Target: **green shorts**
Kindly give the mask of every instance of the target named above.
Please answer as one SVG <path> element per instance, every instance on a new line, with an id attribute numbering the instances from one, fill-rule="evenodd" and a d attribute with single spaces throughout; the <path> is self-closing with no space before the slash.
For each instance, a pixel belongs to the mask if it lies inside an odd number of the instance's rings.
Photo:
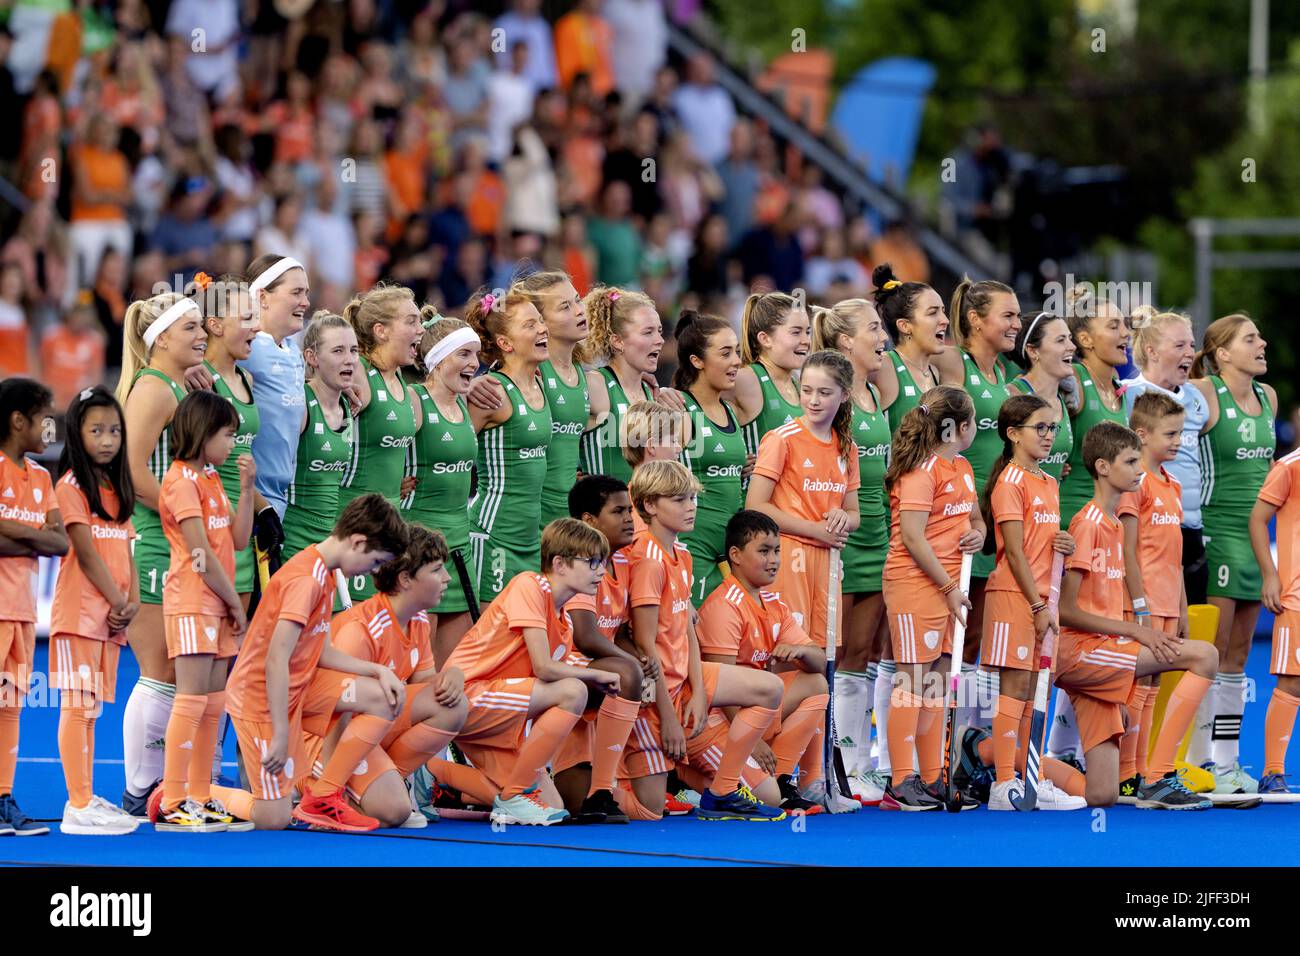
<path id="1" fill-rule="evenodd" d="M 170 565 L 170 548 L 162 529 L 160 521 L 155 512 L 144 512 L 133 520 L 138 536 L 133 543 L 133 559 L 136 566 L 139 584 L 141 604 L 162 605 L 163 590 Z"/>
<path id="2" fill-rule="evenodd" d="M 561 518 L 570 517 L 568 505 L 567 495 L 560 495 L 543 490 L 540 499 L 540 509 L 539 531 L 552 521 Z"/>
<path id="3" fill-rule="evenodd" d="M 236 562 L 235 587 L 236 593 L 241 594 L 252 593 L 254 578 L 256 571 L 256 555 L 254 546 L 250 543 L 249 547 L 235 554 Z"/>
<path id="4" fill-rule="evenodd" d="M 724 576 L 718 565 L 726 560 L 724 550 L 726 520 L 719 523 L 716 517 L 711 516 L 701 522 L 698 516 L 696 526 L 689 534 L 682 536 L 682 543 L 687 546 L 691 555 L 693 576 L 691 599 L 696 609 L 722 583 Z"/>
<path id="5" fill-rule="evenodd" d="M 1244 601 L 1257 601 L 1261 599 L 1262 577 L 1249 540 L 1248 515 L 1241 516 L 1239 521 L 1224 522 L 1225 515 L 1218 514 L 1215 521 L 1205 521 L 1203 534 L 1209 578 L 1206 596 L 1228 598 Z M 1207 518 L 1209 513 L 1202 511 Z"/>
<path id="6" fill-rule="evenodd" d="M 889 519 L 886 514 L 863 516 L 860 526 L 850 537 L 842 553 L 843 568 L 842 589 L 845 594 L 864 594 L 877 593 L 882 590 L 882 573 L 889 546 Z"/>
<path id="7" fill-rule="evenodd" d="M 473 530 L 470 534 L 470 554 L 473 558 L 469 563 L 470 576 L 477 580 L 478 599 L 482 610 L 503 591 L 508 583 L 518 574 L 529 571 L 540 572 L 540 537 L 526 546 L 490 539 L 488 535 Z"/>
<path id="8" fill-rule="evenodd" d="M 336 515 L 321 515 L 307 511 L 295 505 L 288 505 L 283 519 L 284 541 L 281 546 L 281 565 L 299 552 L 324 540 L 332 534 Z"/>
<path id="9" fill-rule="evenodd" d="M 973 580 L 986 579 L 991 575 L 996 565 L 996 554 L 989 555 L 979 552 L 972 555 L 972 571 L 971 575 Z"/>

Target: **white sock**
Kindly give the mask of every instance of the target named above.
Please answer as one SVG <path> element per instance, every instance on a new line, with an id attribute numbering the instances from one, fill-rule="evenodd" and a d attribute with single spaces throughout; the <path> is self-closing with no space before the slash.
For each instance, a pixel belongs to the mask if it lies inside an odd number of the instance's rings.
<path id="1" fill-rule="evenodd" d="M 1058 688 L 1055 699 L 1055 712 L 1048 740 L 1048 755 L 1055 757 L 1065 754 L 1080 756 L 1078 752 L 1081 745 L 1074 708 L 1066 692 Z"/>
<path id="2" fill-rule="evenodd" d="M 960 728 L 973 724 L 977 718 L 978 708 L 978 703 L 976 695 L 976 665 L 963 662 L 957 689 L 957 702 L 956 725 L 960 733 Z"/>
<path id="3" fill-rule="evenodd" d="M 976 673 L 977 710 L 975 716 L 975 725 L 987 730 L 991 729 L 993 717 L 996 711 L 998 697 L 1000 690 L 1000 671 L 980 668 Z"/>
<path id="4" fill-rule="evenodd" d="M 878 662 L 870 662 L 867 667 L 866 676 L 867 691 L 865 695 L 864 729 L 864 738 L 860 746 L 859 761 L 859 770 L 864 771 L 872 769 L 874 765 L 872 755 L 873 751 L 872 744 L 874 704 L 874 687 L 878 672 Z"/>
<path id="5" fill-rule="evenodd" d="M 892 660 L 879 662 L 876 681 L 873 690 L 876 727 L 877 751 L 876 770 L 887 775 L 892 769 L 889 753 L 888 736 L 887 729 L 888 725 L 889 701 L 896 672 L 896 663 Z"/>
<path id="6" fill-rule="evenodd" d="M 1212 752 L 1217 772 L 1227 772 L 1238 762 L 1241 725 L 1244 708 L 1245 673 L 1221 673 L 1215 688 L 1215 701 L 1212 738 Z"/>
<path id="7" fill-rule="evenodd" d="M 1188 748 L 1185 757 L 1186 763 L 1196 767 L 1200 767 L 1213 760 L 1213 754 L 1211 745 L 1214 721 L 1215 707 L 1220 679 L 1216 676 L 1212 685 L 1204 696 L 1196 712 L 1191 729 Z"/>
<path id="8" fill-rule="evenodd" d="M 866 710 L 865 702 L 870 696 L 865 673 L 837 670 L 834 679 L 834 715 L 837 735 L 836 746 L 840 748 L 849 775 L 855 775 L 862 767 L 862 757 L 866 749 L 869 733 L 865 720 Z"/>
<path id="9" fill-rule="evenodd" d="M 164 739 L 175 693 L 175 685 L 141 677 L 132 690 L 123 712 L 123 740 L 126 787 L 135 796 L 145 796 L 162 776 L 164 760 Z"/>

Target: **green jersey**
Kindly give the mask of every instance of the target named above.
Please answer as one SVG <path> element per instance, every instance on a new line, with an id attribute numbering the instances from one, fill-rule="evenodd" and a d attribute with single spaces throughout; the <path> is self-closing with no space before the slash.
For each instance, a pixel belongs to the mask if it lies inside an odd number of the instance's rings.
<path id="1" fill-rule="evenodd" d="M 170 548 L 163 532 L 158 512 L 137 497 L 131 520 L 138 536 L 133 549 L 133 559 L 137 568 L 142 604 L 161 604 L 163 587 L 170 564 Z M 161 483 L 172 463 L 170 423 L 162 431 L 148 460 L 147 467 L 156 480 Z M 169 386 L 178 403 L 186 397 L 184 389 L 161 372 L 151 368 L 144 368 L 137 373 L 134 382 L 138 382 L 145 374 L 157 377 Z"/>
<path id="2" fill-rule="evenodd" d="M 356 419 L 352 457 L 340 484 L 339 505 L 341 509 L 355 498 L 370 492 L 378 492 L 394 504 L 398 504 L 401 484 L 406 472 L 408 451 L 416 433 L 414 411 L 405 386 L 400 384 L 401 392 L 391 392 L 382 374 L 363 357 L 361 361 L 366 374 L 371 394 L 369 403 Z"/>
<path id="3" fill-rule="evenodd" d="M 1010 376 L 1001 356 L 996 359 L 993 380 L 986 377 L 977 363 L 964 348 L 960 352 L 963 362 L 963 384 L 975 407 L 976 434 L 972 444 L 964 453 L 973 470 L 977 497 L 981 495 L 990 471 L 1002 448 L 997 429 L 998 416 L 1003 402 L 1012 392 L 1008 390 L 1007 383 Z M 980 553 L 973 556 L 972 575 L 976 578 L 987 578 L 997 563 L 994 555 Z"/>
<path id="4" fill-rule="evenodd" d="M 213 377 L 213 390 L 232 403 L 237 413 L 239 422 L 234 447 L 226 461 L 216 468 L 230 505 L 232 520 L 239 503 L 240 491 L 238 459 L 241 454 L 252 454 L 252 443 L 260 428 L 260 416 L 256 405 L 252 400 L 252 385 L 246 373 L 236 365 L 235 372 L 242 382 L 250 400 L 246 403 L 236 397 L 229 385 L 206 359 L 204 365 Z M 255 560 L 253 548 L 251 544 L 236 555 L 236 593 L 250 593 L 252 589 Z"/>
<path id="5" fill-rule="evenodd" d="M 798 402 L 792 403 L 788 401 L 772 379 L 766 367 L 760 362 L 754 362 L 749 367 L 756 376 L 760 386 L 762 398 L 762 407 L 757 417 L 743 428 L 747 453 L 756 455 L 762 438 L 770 431 L 803 415 L 803 409 Z"/>
<path id="6" fill-rule="evenodd" d="M 1059 421 L 1049 456 L 1040 463 L 1041 470 L 1049 474 L 1060 483 L 1062 470 L 1069 460 L 1073 447 L 1073 438 L 1074 432 L 1072 422 L 1067 409 Z M 1022 374 L 1008 384 L 1009 395 L 1013 390 L 1022 394 L 1036 394 L 1032 385 Z M 1058 396 L 1062 409 L 1066 409 L 1064 396 Z"/>
<path id="7" fill-rule="evenodd" d="M 891 451 L 891 436 L 888 414 L 879 410 L 880 397 L 875 388 L 869 385 L 877 410 L 870 412 L 853 402 L 851 427 L 852 437 L 858 449 L 861 486 L 857 492 L 861 524 L 850 536 L 842 553 L 844 565 L 843 586 L 845 593 L 874 593 L 882 590 L 881 575 L 889 543 L 890 521 L 884 486 L 884 475 L 888 468 Z"/>
<path id="8" fill-rule="evenodd" d="M 891 434 L 897 431 L 900 423 L 905 414 L 920 403 L 920 397 L 926 390 L 918 386 L 906 364 L 895 350 L 889 350 L 886 354 L 887 358 L 894 365 L 898 382 L 898 393 L 887 411 Z"/>
<path id="9" fill-rule="evenodd" d="M 1073 441 L 1069 462 L 1070 470 L 1060 487 L 1061 527 L 1066 528 L 1073 517 L 1094 495 L 1094 481 L 1084 462 L 1082 448 L 1085 436 L 1092 427 L 1103 421 L 1111 421 L 1123 425 L 1128 425 L 1122 401 L 1118 409 L 1112 410 L 1104 406 L 1097 388 L 1088 369 L 1080 363 L 1074 363 L 1074 367 L 1082 384 L 1082 404 L 1072 423 Z"/>
<path id="10" fill-rule="evenodd" d="M 402 501 L 407 519 L 442 532 L 450 549 L 467 551 L 469 537 L 469 519 L 466 505 L 470 497 L 473 470 L 478 454 L 478 441 L 464 399 L 456 399 L 461 421 L 454 421 L 444 416 L 424 385 L 415 385 L 413 389 L 420 407 L 421 425 L 413 447 L 411 471 L 418 480 L 414 492 Z"/>
<path id="11" fill-rule="evenodd" d="M 631 403 L 613 370 L 607 366 L 597 370 L 605 382 L 609 403 L 609 413 L 603 422 L 581 437 L 581 450 L 582 472 L 589 475 L 604 474 L 626 482 L 630 481 L 632 470 L 622 453 L 626 438 L 623 420 Z M 653 396 L 648 384 L 641 382 L 642 400 L 650 400 Z"/>
<path id="12" fill-rule="evenodd" d="M 568 516 L 568 494 L 575 482 L 579 467 L 580 447 L 589 416 L 590 400 L 585 378 L 581 368 L 574 366 L 578 380 L 576 385 L 569 385 L 548 360 L 542 363 L 539 370 L 552 422 L 551 438 L 547 453 L 547 472 L 541 495 L 542 508 L 540 522 L 543 527 L 552 520 Z"/>
<path id="13" fill-rule="evenodd" d="M 686 409 L 691 421 L 691 441 L 682 454 L 682 461 L 703 486 L 699 499 L 694 529 L 681 537 L 691 553 L 694 576 L 692 599 L 697 607 L 723 579 L 716 565 L 726 560 L 725 547 L 726 526 L 731 517 L 743 507 L 741 483 L 747 452 L 743 433 L 730 406 L 723 402 L 725 424 L 719 424 L 710 418 L 690 393 L 684 393 Z"/>
<path id="14" fill-rule="evenodd" d="M 283 521 L 285 540 L 282 550 L 283 562 L 309 546 L 323 540 L 331 534 L 339 509 L 340 482 L 353 457 L 354 423 L 348 402 L 340 396 L 339 405 L 342 412 L 341 425 L 336 429 L 329 425 L 320 402 L 310 383 L 304 385 L 306 424 L 298 439 L 294 477 L 286 491 L 287 505 Z"/>

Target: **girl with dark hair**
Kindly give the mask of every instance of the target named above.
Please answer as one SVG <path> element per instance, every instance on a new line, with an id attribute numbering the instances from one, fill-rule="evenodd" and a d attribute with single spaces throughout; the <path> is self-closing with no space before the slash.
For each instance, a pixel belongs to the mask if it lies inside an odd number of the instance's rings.
<path id="1" fill-rule="evenodd" d="M 1040 463 L 1041 469 L 1059 482 L 1063 480 L 1073 445 L 1073 428 L 1067 402 L 1075 382 L 1072 365 L 1075 349 L 1066 320 L 1040 311 L 1023 317 L 1011 358 L 1023 371 L 1006 385 L 1010 394 L 1033 394 L 1043 399 L 1053 410 L 1057 427 L 1049 456 Z"/>
<path id="2" fill-rule="evenodd" d="M 942 299 L 930 286 L 919 282 L 904 282 L 897 279 L 890 264 L 884 263 L 873 270 L 872 279 L 875 290 L 873 301 L 893 345 L 877 378 L 883 408 L 887 409 L 891 432 L 896 432 L 904 415 L 919 403 L 921 394 L 941 384 L 941 373 L 932 360 L 944 353 L 949 322 Z"/>

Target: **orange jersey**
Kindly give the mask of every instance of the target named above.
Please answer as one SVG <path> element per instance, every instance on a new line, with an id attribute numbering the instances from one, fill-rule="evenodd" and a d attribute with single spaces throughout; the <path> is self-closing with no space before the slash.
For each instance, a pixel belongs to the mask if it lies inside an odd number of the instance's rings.
<path id="1" fill-rule="evenodd" d="M 767 433 L 760 443 L 754 473 L 771 479 L 775 483 L 770 504 L 792 517 L 818 524 L 824 522 L 826 514 L 834 508 L 843 508 L 846 496 L 861 487 L 857 452 L 847 457 L 840 454 L 838 443 L 834 436 L 828 441 L 819 440 L 808 430 L 804 419 L 800 417 Z M 791 535 L 787 536 L 824 548 L 822 543 Z"/>
<path id="2" fill-rule="evenodd" d="M 231 509 L 216 468 L 210 465 L 197 472 L 181 461 L 174 461 L 163 479 L 159 496 L 159 512 L 164 533 L 170 546 L 171 560 L 163 594 L 164 611 L 168 614 L 199 614 L 223 617 L 228 612 L 225 602 L 213 592 L 195 568 L 195 560 L 181 530 L 181 522 L 190 518 L 200 518 L 211 549 L 233 585 L 235 572 L 235 551 L 233 542 Z"/>
<path id="3" fill-rule="evenodd" d="M 578 594 L 574 596 L 566 606 L 566 611 L 585 610 L 595 613 L 598 632 L 612 642 L 623 624 L 628 623 L 630 611 L 628 601 L 630 582 L 630 562 L 625 549 L 612 554 L 605 575 L 602 579 L 595 595 Z"/>
<path id="4" fill-rule="evenodd" d="M 464 636 L 444 666 L 457 667 L 463 672 L 466 682 L 535 677 L 523 635 L 523 630 L 533 628 L 545 630 L 553 661 L 564 661 L 572 646 L 572 624 L 567 612 L 555 607 L 550 582 L 542 575 L 535 572 L 523 572 L 515 576 L 485 610 L 479 620 Z"/>
<path id="5" fill-rule="evenodd" d="M 1276 516 L 1277 568 L 1280 579 L 1280 600 L 1285 610 L 1300 611 L 1300 453 L 1292 452 L 1279 460 L 1273 465 L 1258 495 L 1259 499 L 1274 505 L 1278 510 Z"/>
<path id="6" fill-rule="evenodd" d="M 886 580 L 930 579 L 918 566 L 903 543 L 900 527 L 900 514 L 904 511 L 919 511 L 928 514 L 926 537 L 945 570 L 954 577 L 959 573 L 962 556 L 958 546 L 961 537 L 971 529 L 971 513 L 977 504 L 973 472 L 967 460 L 958 454 L 952 462 L 933 454 L 918 468 L 901 476 L 890 489 L 891 521 L 890 544 L 883 571 Z"/>
<path id="7" fill-rule="evenodd" d="M 728 575 L 700 606 L 698 632 L 701 652 L 720 655 L 735 655 L 737 665 L 767 670 L 772 650 L 778 643 L 808 645 L 813 643 L 794 618 L 789 608 L 775 592 L 760 590 L 757 602 L 732 575 Z"/>
<path id="8" fill-rule="evenodd" d="M 1182 593 L 1182 576 L 1169 570 L 1182 567 L 1182 521 L 1181 484 L 1160 466 L 1158 473 L 1147 471 L 1137 491 L 1122 495 L 1117 510 L 1117 517 L 1136 516 L 1138 520 L 1137 536 L 1138 564 L 1141 571 L 1149 610 L 1153 616 L 1177 618 L 1180 614 Z M 1126 608 L 1131 610 L 1131 603 L 1126 600 Z"/>
<path id="9" fill-rule="evenodd" d="M 122 522 L 107 521 L 91 510 L 85 493 L 70 470 L 55 486 L 55 495 L 66 529 L 78 524 L 88 525 L 96 553 L 103 561 L 114 583 L 122 594 L 129 597 L 134 574 L 130 542 L 135 533 L 128 514 Z M 50 633 L 72 635 L 124 644 L 126 634 L 122 631 L 110 634 L 107 619 L 112 607 L 96 586 L 89 581 L 72 549 L 60 563 L 55 594 L 51 612 Z M 119 500 L 112 486 L 99 487 L 101 504 L 108 513 L 118 515 Z"/>
<path id="10" fill-rule="evenodd" d="M 1081 571 L 1083 575 L 1078 594 L 1078 607 L 1083 611 L 1115 621 L 1122 621 L 1125 596 L 1122 528 L 1117 518 L 1107 515 L 1095 501 L 1090 501 L 1076 514 L 1068 529 L 1075 542 L 1075 551 L 1065 560 L 1065 569 Z M 1089 633 L 1063 628 L 1062 635 L 1084 636 Z"/>
<path id="11" fill-rule="evenodd" d="M 1023 549 L 1030 566 L 1040 598 L 1045 600 L 1049 592 L 1054 538 L 1060 527 L 1060 511 L 1058 485 L 1055 479 L 1044 472 L 1036 476 L 1011 463 L 1000 472 L 990 498 L 995 528 L 997 551 L 996 565 L 987 582 L 986 590 L 1019 591 L 1019 587 L 1005 554 L 1001 522 L 1020 521 L 1023 526 Z"/>
<path id="12" fill-rule="evenodd" d="M 0 519 L 10 520 L 38 529 L 44 526 L 49 512 L 59 510 L 49 472 L 33 461 L 16 462 L 0 453 Z M 35 623 L 36 619 L 36 592 L 38 568 L 38 557 L 10 556 L 0 558 L 0 592 L 6 596 L 0 608 L 0 620 Z"/>
<path id="13" fill-rule="evenodd" d="M 656 645 L 668 690 L 675 697 L 688 676 L 689 654 L 688 627 L 691 607 L 690 596 L 692 577 L 691 555 L 685 546 L 676 541 L 672 553 L 667 553 L 650 533 L 637 540 L 627 549 L 631 567 L 630 608 L 656 606 L 658 610 Z"/>
<path id="14" fill-rule="evenodd" d="M 291 716 L 301 705 L 329 635 L 331 614 L 335 592 L 334 575 L 327 567 L 317 547 L 313 545 L 293 556 L 271 579 L 245 636 L 227 685 L 227 710 L 231 716 L 266 723 L 272 720 L 267 701 L 266 674 L 267 658 L 273 634 L 278 624 L 285 621 L 300 625 L 302 630 L 289 658 L 288 712 Z"/>
<path id="15" fill-rule="evenodd" d="M 356 658 L 381 664 L 391 669 L 401 681 L 406 682 L 416 673 L 435 669 L 430 639 L 431 627 L 427 613 L 420 611 L 410 619 L 404 633 L 386 595 L 379 593 L 336 615 L 331 623 L 331 644 Z"/>

